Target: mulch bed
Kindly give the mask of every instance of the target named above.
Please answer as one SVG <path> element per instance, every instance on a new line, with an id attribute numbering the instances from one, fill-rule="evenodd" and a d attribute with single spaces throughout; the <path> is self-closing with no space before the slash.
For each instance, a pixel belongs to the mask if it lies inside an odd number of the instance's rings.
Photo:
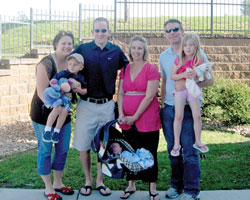
<path id="1" fill-rule="evenodd" d="M 0 156 L 8 155 L 17 152 L 22 152 L 27 150 L 32 149 L 37 147 L 37 142 L 33 128 L 31 122 L 23 122 L 19 121 L 21 122 L 17 122 L 10 124 L 0 126 Z"/>
<path id="2" fill-rule="evenodd" d="M 26 121 L 26 122 L 19 121 L 14 123 L 1 126 L 0 127 L 0 157 L 3 156 L 13 154 L 13 153 L 26 151 L 30 149 L 33 149 L 37 147 L 37 142 L 33 128 L 33 127 L 30 121 Z M 203 121 L 203 128 L 206 129 L 220 130 L 227 131 L 235 132 L 241 135 L 248 137 L 250 137 L 250 127 L 249 125 L 243 126 L 237 126 L 233 128 L 229 128 L 221 126 L 221 124 L 217 122 L 213 121 L 208 122 Z"/>

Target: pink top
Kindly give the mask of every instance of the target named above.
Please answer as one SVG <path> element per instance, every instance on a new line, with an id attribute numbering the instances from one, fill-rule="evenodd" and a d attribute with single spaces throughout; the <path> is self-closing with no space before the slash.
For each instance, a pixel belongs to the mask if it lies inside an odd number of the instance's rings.
<path id="1" fill-rule="evenodd" d="M 187 68 L 189 68 L 193 69 L 193 67 L 195 64 L 195 58 L 191 59 L 193 60 L 185 60 L 184 64 L 181 66 L 180 67 L 177 71 L 177 74 L 180 74 L 186 71 Z M 174 63 L 177 67 L 179 63 L 179 58 L 177 57 L 174 62 Z M 201 64 L 204 62 L 202 61 L 200 64 Z M 185 80 L 186 80 L 186 78 L 182 78 Z"/>
<path id="2" fill-rule="evenodd" d="M 124 98 L 123 99 L 123 111 L 125 116 L 133 116 L 139 106 L 139 105 L 145 96 L 148 81 L 156 80 L 160 80 L 160 74 L 157 69 L 157 67 L 149 63 L 146 63 L 133 82 L 131 81 L 130 72 L 130 64 L 127 65 L 124 75 L 124 69 L 123 67 L 120 73 L 120 77 L 123 81 Z M 158 100 L 156 96 L 155 96 L 152 101 L 148 107 L 135 123 L 137 130 L 141 132 L 149 132 L 159 130 L 161 126 L 160 119 L 160 109 Z M 123 130 L 127 130 L 131 128 L 130 125 L 124 124 L 120 124 L 120 126 Z"/>

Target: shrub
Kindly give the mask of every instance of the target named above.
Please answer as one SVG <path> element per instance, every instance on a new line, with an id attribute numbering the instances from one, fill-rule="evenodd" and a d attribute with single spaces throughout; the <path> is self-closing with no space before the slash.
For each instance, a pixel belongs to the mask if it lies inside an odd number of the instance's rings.
<path id="1" fill-rule="evenodd" d="M 242 83 L 238 81 L 234 81 L 223 79 L 215 78 L 215 82 L 213 86 L 209 87 L 205 87 L 203 90 L 203 117 L 208 118 L 212 120 L 217 120 L 221 121 L 225 125 L 231 125 L 250 124 L 250 88 L 246 83 Z"/>

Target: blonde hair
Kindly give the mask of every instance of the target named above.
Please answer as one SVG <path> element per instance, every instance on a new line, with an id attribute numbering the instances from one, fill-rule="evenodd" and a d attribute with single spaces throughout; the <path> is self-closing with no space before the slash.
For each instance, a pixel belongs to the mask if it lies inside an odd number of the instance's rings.
<path id="1" fill-rule="evenodd" d="M 181 50 L 179 56 L 179 61 L 178 68 L 183 65 L 186 59 L 186 56 L 184 50 L 184 46 L 187 42 L 187 41 L 191 39 L 194 44 L 196 49 L 193 56 L 192 60 L 194 60 L 194 66 L 197 66 L 202 62 L 203 58 L 203 57 L 200 50 L 200 40 L 198 35 L 196 34 L 185 34 L 182 40 L 181 46 Z"/>
<path id="2" fill-rule="evenodd" d="M 144 51 L 143 60 L 146 61 L 148 56 L 149 52 L 148 44 L 146 38 L 142 37 L 144 36 L 137 35 L 133 37 L 132 38 L 129 46 L 129 50 L 128 54 L 131 61 L 133 61 L 133 59 L 131 53 L 132 43 L 135 41 L 139 41 L 143 43 L 144 45 Z"/>

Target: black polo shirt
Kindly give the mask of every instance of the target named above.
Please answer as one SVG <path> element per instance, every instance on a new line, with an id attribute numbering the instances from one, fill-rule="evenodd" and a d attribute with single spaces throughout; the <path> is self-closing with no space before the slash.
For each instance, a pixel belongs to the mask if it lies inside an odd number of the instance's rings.
<path id="1" fill-rule="evenodd" d="M 115 84 L 117 75 L 117 71 L 128 64 L 128 60 L 121 49 L 118 46 L 108 42 L 104 48 L 102 49 L 96 45 L 94 41 L 79 45 L 72 53 L 78 53 L 82 55 L 84 59 L 84 69 L 79 72 L 84 75 L 87 85 L 87 94 L 84 96 L 95 98 L 111 98 L 115 92 Z M 80 95 L 81 99 L 84 97 Z"/>

